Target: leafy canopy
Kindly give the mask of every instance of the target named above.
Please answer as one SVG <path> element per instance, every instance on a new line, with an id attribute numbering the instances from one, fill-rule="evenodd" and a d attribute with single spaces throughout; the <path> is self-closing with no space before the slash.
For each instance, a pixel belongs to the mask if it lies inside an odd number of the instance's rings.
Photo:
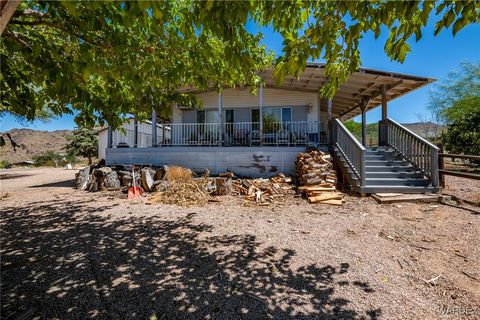
<path id="1" fill-rule="evenodd" d="M 77 123 L 92 125 L 97 121 L 108 121 L 111 126 L 118 127 L 123 120 L 122 115 L 133 114 L 141 119 L 149 116 L 152 106 L 167 117 L 172 101 L 188 106 L 198 103 L 192 95 L 182 93 L 178 89 L 185 86 L 192 86 L 202 89 L 212 86 L 219 88 L 223 85 L 231 86 L 240 83 L 256 88 L 260 82 L 257 71 L 271 65 L 273 59 L 260 44 L 260 36 L 245 35 L 244 42 L 226 42 L 213 35 L 210 31 L 194 28 L 190 16 L 189 2 L 75 2 L 71 1 L 55 2 L 42 2 L 30 1 L 21 3 L 2 36 L 0 47 L 2 99 L 1 112 L 8 112 L 33 120 L 40 111 L 48 110 L 57 115 L 78 111 Z"/>
<path id="2" fill-rule="evenodd" d="M 441 116 L 445 123 L 449 124 L 462 119 L 465 114 L 475 113 L 480 111 L 480 62 L 474 63 L 466 61 L 460 65 L 460 70 L 452 72 L 448 75 L 446 79 L 437 85 L 430 95 L 429 108 Z"/>
<path id="3" fill-rule="evenodd" d="M 254 92 L 261 82 L 258 72 L 270 66 L 273 60 L 272 56 L 261 44 L 261 35 L 248 33 L 247 22 L 252 20 L 261 26 L 271 26 L 283 36 L 283 55 L 275 61 L 274 74 L 281 84 L 286 75 L 299 76 L 304 69 L 307 61 L 321 59 L 327 62 L 325 72 L 330 80 L 321 89 L 321 95 L 332 97 L 349 75 L 360 67 L 359 43 L 366 33 L 373 32 L 377 38 L 383 32 L 389 32 L 384 51 L 392 60 L 403 62 L 410 51 L 409 39 L 421 40 L 423 28 L 431 17 L 436 19 L 436 34 L 450 27 L 454 35 L 467 25 L 479 22 L 480 3 L 473 1 L 413 1 L 409 2 L 393 1 L 228 1 L 157 1 L 121 2 L 116 1 L 86 2 L 64 0 L 60 2 L 29 1 L 21 3 L 3 35 L 0 46 L 2 99 L 0 110 L 32 119 L 42 110 L 49 110 L 55 114 L 78 112 L 78 123 L 104 121 L 118 128 L 124 114 L 133 114 L 141 119 L 147 117 L 152 107 L 167 114 L 172 101 L 189 106 L 199 103 L 192 95 L 182 93 L 179 88 L 192 86 L 201 89 L 212 87 L 243 85 L 251 87 Z"/>
<path id="4" fill-rule="evenodd" d="M 480 107 L 471 112 L 463 115 L 460 117 L 455 119 L 448 127 L 447 131 L 442 136 L 442 141 L 449 153 L 453 153 L 473 155 L 480 155 Z M 480 165 L 480 161 L 471 161 L 479 165 Z"/>

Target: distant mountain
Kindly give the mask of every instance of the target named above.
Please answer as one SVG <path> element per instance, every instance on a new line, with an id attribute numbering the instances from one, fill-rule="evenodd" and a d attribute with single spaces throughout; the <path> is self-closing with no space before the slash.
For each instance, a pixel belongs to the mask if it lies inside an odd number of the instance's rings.
<path id="1" fill-rule="evenodd" d="M 437 135 L 439 135 L 444 127 L 442 125 L 438 125 L 431 122 L 414 122 L 416 123 L 411 123 L 401 124 L 404 126 L 415 133 L 423 137 L 424 138 L 431 138 L 435 136 L 435 131 L 437 131 Z"/>
<path id="2" fill-rule="evenodd" d="M 50 150 L 61 153 L 64 152 L 64 148 L 68 143 L 66 136 L 70 135 L 73 131 L 69 130 L 46 131 L 27 129 L 13 129 L 9 131 L 1 133 L 6 143 L 3 147 L 0 147 L 0 161 L 5 160 L 14 163 L 24 161 L 33 160 L 34 157 Z M 14 143 L 19 146 L 14 149 L 10 140 L 5 133 L 9 133 Z"/>

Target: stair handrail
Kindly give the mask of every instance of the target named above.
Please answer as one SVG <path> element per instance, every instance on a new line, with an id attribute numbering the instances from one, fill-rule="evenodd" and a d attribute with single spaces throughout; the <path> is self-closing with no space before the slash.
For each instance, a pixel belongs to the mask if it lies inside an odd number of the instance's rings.
<path id="1" fill-rule="evenodd" d="M 334 144 L 335 146 L 343 156 L 355 175 L 359 178 L 362 187 L 366 186 L 366 171 L 365 167 L 366 163 L 366 149 L 354 136 L 344 125 L 339 119 L 334 119 L 334 126 L 335 124 L 334 133 Z"/>
<path id="2" fill-rule="evenodd" d="M 392 119 L 388 118 L 386 120 L 386 139 L 387 145 L 391 147 L 399 153 L 418 170 L 431 180 L 433 188 L 439 186 L 438 158 L 439 148 L 432 143 Z"/>

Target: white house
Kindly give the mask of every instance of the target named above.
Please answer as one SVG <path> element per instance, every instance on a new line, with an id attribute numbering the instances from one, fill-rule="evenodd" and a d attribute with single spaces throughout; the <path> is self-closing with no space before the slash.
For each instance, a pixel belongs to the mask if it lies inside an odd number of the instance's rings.
<path id="1" fill-rule="evenodd" d="M 309 63 L 299 78 L 287 77 L 282 85 L 278 87 L 270 69 L 261 73 L 264 83 L 256 96 L 250 94 L 249 88 L 223 88 L 220 93 L 214 90 L 201 91 L 191 88 L 182 91 L 198 95 L 202 102 L 202 108 L 191 109 L 177 105 L 172 106 L 170 123 L 158 126 L 156 112 L 152 111 L 151 123 L 138 124 L 136 130 L 132 119 L 125 127 L 125 134 L 106 130 L 100 132 L 100 156 L 105 158 L 108 165 L 120 164 L 181 165 L 200 172 L 208 168 L 212 174 L 231 170 L 241 175 L 256 176 L 268 176 L 280 172 L 293 173 L 296 154 L 310 147 L 328 149 L 338 154 L 337 159 L 343 159 L 339 165 L 345 169 L 362 191 L 375 189 L 384 180 L 369 180 L 368 166 L 369 158 L 380 155 L 367 156 L 367 152 L 375 152 L 366 148 L 366 111 L 382 106 L 382 117 L 379 128 L 379 144 L 395 149 L 413 169 L 417 169 L 424 174 L 424 180 L 410 183 L 436 187 L 436 164 L 425 159 L 434 159 L 435 147 L 387 117 L 387 102 L 435 81 L 430 78 L 363 68 L 351 75 L 346 83 L 342 84 L 333 99 L 324 99 L 319 96 L 319 89 L 328 80 L 325 76 L 323 64 Z M 361 143 L 343 126 L 342 121 L 350 119 L 362 114 L 363 137 Z M 410 106 L 406 106 L 405 112 L 412 112 Z M 387 182 L 398 183 L 388 177 Z M 388 190 L 400 190 L 396 187 Z M 370 189 L 366 188 L 370 181 Z"/>

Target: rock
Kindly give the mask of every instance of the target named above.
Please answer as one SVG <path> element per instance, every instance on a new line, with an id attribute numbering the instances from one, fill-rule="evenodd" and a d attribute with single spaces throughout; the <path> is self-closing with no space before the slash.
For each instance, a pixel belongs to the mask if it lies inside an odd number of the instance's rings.
<path id="1" fill-rule="evenodd" d="M 155 185 L 154 190 L 158 192 L 162 192 L 167 190 L 168 189 L 170 185 L 168 181 L 162 180 L 157 180 L 159 183 Z"/>
<path id="2" fill-rule="evenodd" d="M 131 186 L 132 178 L 131 174 L 126 174 L 121 177 L 122 184 L 123 186 L 127 186 L 127 187 Z"/>
<path id="3" fill-rule="evenodd" d="M 76 175 L 76 185 L 77 189 L 81 190 L 85 190 L 88 189 L 90 181 L 90 176 L 91 166 L 88 166 L 84 168 L 79 170 L 79 171 Z"/>
<path id="4" fill-rule="evenodd" d="M 120 180 L 119 180 L 117 172 L 113 171 L 112 171 L 105 176 L 104 180 L 104 184 L 107 189 L 118 189 L 121 187 Z"/>
<path id="5" fill-rule="evenodd" d="M 142 186 L 145 191 L 153 191 L 154 181 L 154 177 L 156 173 L 156 171 L 150 168 L 144 168 L 142 169 L 141 170 L 141 178 Z"/>
<path id="6" fill-rule="evenodd" d="M 98 180 L 97 175 L 93 174 L 91 176 L 90 174 L 91 179 L 89 189 L 89 191 L 96 192 L 94 191 L 98 191 Z"/>
<path id="7" fill-rule="evenodd" d="M 104 179 L 105 181 L 106 176 L 112 172 L 112 169 L 109 167 L 103 167 L 101 168 L 93 169 L 93 176 L 96 178 L 95 181 L 97 185 L 96 189 L 99 190 L 101 190 L 105 188 Z M 97 190 L 92 190 L 93 187 L 91 185 L 91 191 L 95 191 Z"/>
<path id="8" fill-rule="evenodd" d="M 105 176 L 109 173 L 112 172 L 112 168 L 108 167 L 103 167 L 101 168 L 97 168 L 93 170 L 94 174 L 98 177 L 101 176 Z"/>
<path id="9" fill-rule="evenodd" d="M 156 180 L 163 180 L 165 177 L 166 172 L 168 169 L 168 167 L 164 165 L 162 168 L 156 170 L 155 179 Z"/>

